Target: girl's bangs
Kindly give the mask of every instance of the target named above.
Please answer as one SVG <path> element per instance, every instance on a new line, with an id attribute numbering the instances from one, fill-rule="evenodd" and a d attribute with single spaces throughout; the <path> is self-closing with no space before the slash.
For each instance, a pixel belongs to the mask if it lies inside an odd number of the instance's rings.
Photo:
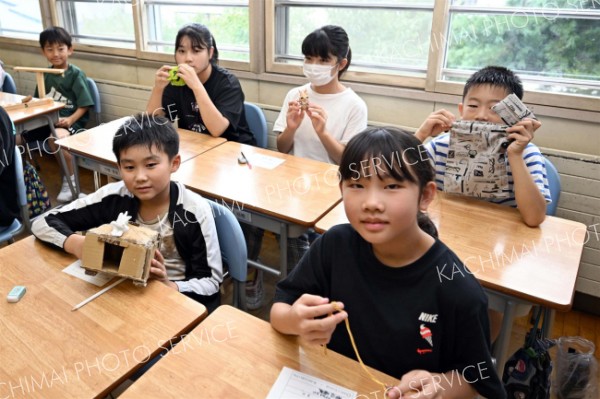
<path id="1" fill-rule="evenodd" d="M 334 52 L 331 46 L 329 38 L 322 30 L 318 30 L 308 35 L 304 40 L 302 44 L 302 52 L 304 56 L 317 57 L 324 60 L 328 60 L 331 59 Z"/>
<path id="2" fill-rule="evenodd" d="M 342 157 L 340 164 L 340 175 L 342 180 L 357 180 L 360 178 L 376 175 L 380 180 L 388 176 L 401 182 L 407 180 L 411 182 L 416 182 L 409 165 L 413 164 L 413 160 L 406 158 L 412 158 L 409 153 L 413 151 L 405 151 L 405 147 L 393 136 L 388 132 L 382 129 L 368 129 L 353 138 L 347 145 Z"/>
<path id="3" fill-rule="evenodd" d="M 186 26 L 179 31 L 176 40 L 176 49 L 180 47 L 183 37 L 189 37 L 193 49 L 194 48 L 205 49 L 211 46 L 204 40 L 202 32 L 198 31 L 198 30 L 191 26 Z"/>

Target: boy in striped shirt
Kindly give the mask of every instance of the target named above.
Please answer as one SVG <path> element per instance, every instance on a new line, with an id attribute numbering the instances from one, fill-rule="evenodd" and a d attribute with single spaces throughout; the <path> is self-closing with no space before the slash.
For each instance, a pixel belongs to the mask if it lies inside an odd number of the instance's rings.
<path id="1" fill-rule="evenodd" d="M 533 227 L 537 226 L 545 220 L 546 204 L 551 202 L 544 159 L 538 147 L 532 143 L 534 132 L 542 125 L 538 120 L 526 118 L 505 130 L 509 133 L 508 138 L 512 141 L 506 151 L 510 194 L 508 198 L 488 200 L 499 204 L 517 207 L 526 225 Z M 488 66 L 476 72 L 467 80 L 463 92 L 463 101 L 457 105 L 461 120 L 479 121 L 503 124 L 502 118 L 490 108 L 513 92 L 519 99 L 523 99 L 523 87 L 519 78 L 507 68 L 495 66 Z M 448 155 L 449 133 L 439 134 L 450 129 L 456 118 L 451 112 L 443 109 L 431 113 L 414 135 L 423 142 L 429 137 L 434 137 L 425 146 L 436 170 L 436 183 L 439 190 L 444 190 L 444 177 L 446 170 L 446 162 Z M 502 314 L 490 310 L 490 315 L 492 342 L 497 336 L 501 327 Z"/>

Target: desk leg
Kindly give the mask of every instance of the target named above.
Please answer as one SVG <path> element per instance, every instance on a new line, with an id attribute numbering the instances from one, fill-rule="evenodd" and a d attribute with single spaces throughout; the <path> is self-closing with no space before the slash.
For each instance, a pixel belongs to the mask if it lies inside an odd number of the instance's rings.
<path id="1" fill-rule="evenodd" d="M 502 376 L 504 365 L 507 359 L 508 348 L 512 330 L 512 326 L 514 319 L 516 303 L 509 299 L 508 299 L 505 304 L 503 321 L 500 333 L 493 349 L 493 355 L 496 359 L 496 368 L 499 375 Z"/>
<path id="2" fill-rule="evenodd" d="M 75 181 L 75 185 L 76 193 L 80 193 L 81 192 L 79 172 L 78 160 L 78 156 L 74 154 L 72 154 L 72 164 L 74 173 Z"/>
<path id="3" fill-rule="evenodd" d="M 542 327 L 542 338 L 549 338 L 551 335 L 552 330 L 554 322 L 555 314 L 555 310 L 549 308 L 543 307 L 544 315 Z"/>
<path id="4" fill-rule="evenodd" d="M 64 155 L 61 148 L 58 152 L 61 167 L 65 176 L 74 199 L 76 199 L 78 193 L 72 183 Z M 53 121 L 48 115 L 44 115 L 48 122 L 48 125 L 51 131 L 52 136 L 56 139 L 58 139 L 58 137 L 55 130 Z"/>
<path id="5" fill-rule="evenodd" d="M 280 243 L 279 241 L 280 249 L 280 280 L 284 279 L 287 275 L 287 267 L 288 233 L 288 225 L 284 223 L 280 223 Z"/>

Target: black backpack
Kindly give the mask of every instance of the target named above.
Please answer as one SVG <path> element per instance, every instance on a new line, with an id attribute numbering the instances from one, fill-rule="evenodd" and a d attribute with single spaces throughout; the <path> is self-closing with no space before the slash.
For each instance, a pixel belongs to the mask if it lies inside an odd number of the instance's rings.
<path id="1" fill-rule="evenodd" d="M 502 380 L 509 399 L 550 399 L 551 380 L 550 378 L 552 371 L 553 364 L 548 349 L 556 344 L 553 340 L 545 339 L 541 339 L 541 332 L 538 328 L 541 314 L 543 310 L 539 307 L 533 327 L 528 333 L 525 340 L 524 346 L 516 351 L 505 364 Z"/>

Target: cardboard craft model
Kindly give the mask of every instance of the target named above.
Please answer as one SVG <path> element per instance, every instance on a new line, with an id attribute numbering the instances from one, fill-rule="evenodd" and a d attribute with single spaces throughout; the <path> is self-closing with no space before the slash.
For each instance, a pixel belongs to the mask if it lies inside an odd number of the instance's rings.
<path id="1" fill-rule="evenodd" d="M 159 246 L 160 234 L 153 230 L 130 222 L 126 231 L 120 236 L 113 235 L 113 225 L 107 224 L 90 230 L 86 233 L 81 262 L 84 269 L 91 274 L 99 272 L 106 273 L 132 279 L 136 285 L 146 285 L 149 276 L 151 259 L 152 261 L 155 251 Z"/>

